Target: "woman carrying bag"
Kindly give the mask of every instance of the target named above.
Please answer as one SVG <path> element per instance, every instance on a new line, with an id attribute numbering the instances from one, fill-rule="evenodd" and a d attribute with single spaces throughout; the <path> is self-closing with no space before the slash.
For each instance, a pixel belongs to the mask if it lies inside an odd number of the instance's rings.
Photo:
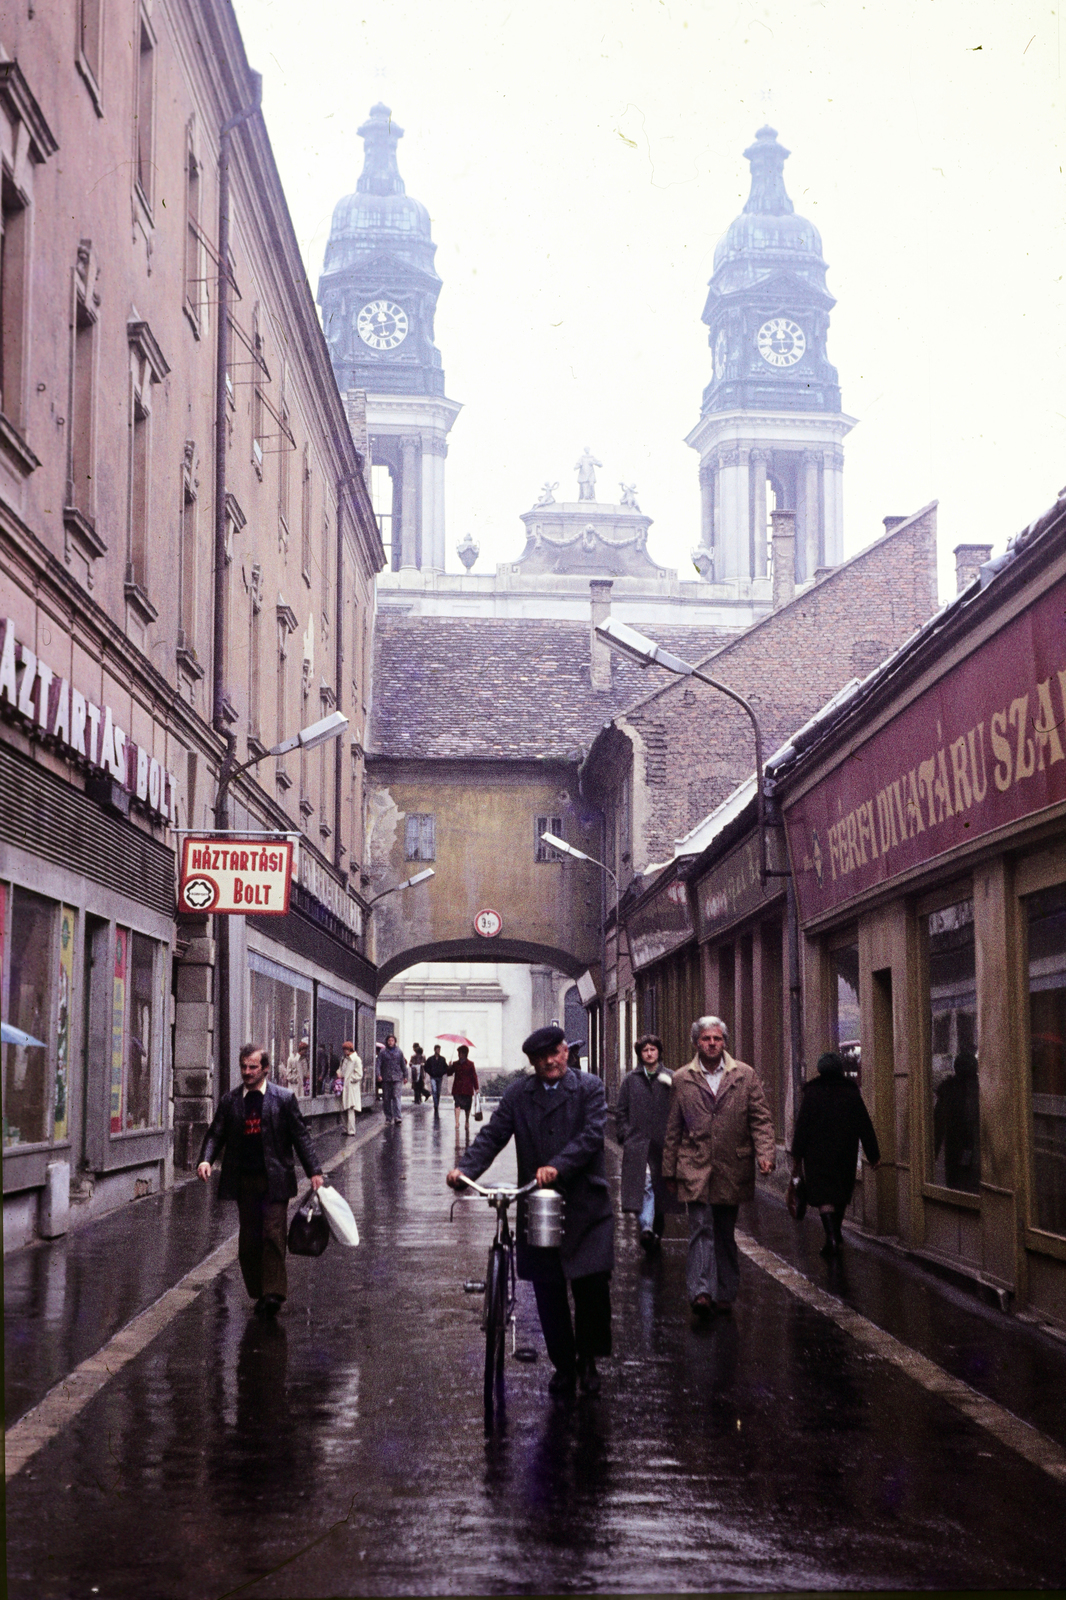
<path id="1" fill-rule="evenodd" d="M 819 1211 L 826 1239 L 820 1254 L 826 1257 L 839 1256 L 842 1246 L 842 1220 L 855 1185 L 859 1142 L 871 1167 L 876 1169 L 881 1159 L 876 1134 L 857 1085 L 845 1076 L 843 1059 L 833 1051 L 818 1058 L 817 1077 L 805 1083 L 802 1102 L 792 1142 L 793 1180 L 802 1176 L 805 1181 L 807 1203 Z"/>
<path id="2" fill-rule="evenodd" d="M 450 1069 L 453 1076 L 452 1091 L 455 1107 L 455 1129 L 457 1143 L 459 1139 L 459 1121 L 461 1112 L 465 1114 L 465 1130 L 467 1143 L 470 1137 L 470 1118 L 474 1095 L 479 1089 L 479 1082 L 473 1061 L 469 1059 L 468 1046 L 458 1046 L 458 1057 Z"/>

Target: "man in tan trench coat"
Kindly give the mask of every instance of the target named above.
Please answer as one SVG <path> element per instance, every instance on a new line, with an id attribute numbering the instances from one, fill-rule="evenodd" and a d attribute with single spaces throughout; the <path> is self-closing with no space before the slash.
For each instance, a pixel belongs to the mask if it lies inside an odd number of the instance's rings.
<path id="1" fill-rule="evenodd" d="M 740 1203 L 755 1198 L 755 1160 L 764 1175 L 775 1166 L 775 1144 L 772 1120 L 760 1082 L 750 1065 L 732 1059 L 726 1048 L 728 1030 L 720 1018 L 705 1015 L 692 1024 L 695 1059 L 674 1074 L 661 1171 L 668 1189 L 687 1205 L 690 1235 L 687 1268 L 687 1288 L 692 1311 L 701 1318 L 730 1309 L 739 1287 L 739 1267 L 734 1228 Z"/>

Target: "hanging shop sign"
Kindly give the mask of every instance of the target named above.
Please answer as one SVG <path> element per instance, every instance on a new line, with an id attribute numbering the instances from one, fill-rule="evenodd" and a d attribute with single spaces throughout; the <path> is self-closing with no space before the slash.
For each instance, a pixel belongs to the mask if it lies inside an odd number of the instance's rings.
<path id="1" fill-rule="evenodd" d="M 497 937 L 502 929 L 502 918 L 498 912 L 490 908 L 485 908 L 478 912 L 474 920 L 475 931 L 481 936 L 487 938 Z"/>
<path id="2" fill-rule="evenodd" d="M 660 959 L 692 937 L 693 927 L 687 888 L 684 882 L 674 880 L 625 918 L 625 925 L 633 966 L 640 969 Z"/>
<path id="3" fill-rule="evenodd" d="M 0 645 L 0 710 L 12 715 L 66 757 L 89 771 L 107 774 L 154 818 L 169 824 L 176 822 L 176 790 L 174 778 L 148 751 L 135 744 L 117 722 L 109 705 L 99 706 L 57 673 L 25 643 L 17 640 L 12 619 L 0 621 L 4 636 Z"/>
<path id="4" fill-rule="evenodd" d="M 1066 580 L 1061 580 L 899 713 L 820 783 L 786 809 L 786 822 L 802 918 L 811 919 L 938 856 L 1066 801 Z"/>
<path id="5" fill-rule="evenodd" d="M 293 841 L 269 835 L 260 840 L 206 834 L 183 838 L 178 895 L 179 909 L 199 914 L 287 915 L 292 877 Z"/>

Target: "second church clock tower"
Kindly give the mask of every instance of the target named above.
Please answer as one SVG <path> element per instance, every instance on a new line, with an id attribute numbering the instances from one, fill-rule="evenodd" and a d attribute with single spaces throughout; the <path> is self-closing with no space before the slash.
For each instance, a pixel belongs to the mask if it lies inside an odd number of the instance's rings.
<path id="1" fill-rule="evenodd" d="M 837 373 L 827 358 L 826 341 L 833 298 L 828 291 L 820 235 L 812 223 L 796 215 L 783 183 L 783 165 L 788 156 L 772 128 L 763 127 L 745 153 L 752 171 L 748 202 L 717 245 L 703 318 L 713 356 L 712 378 L 704 392 L 701 419 L 686 441 L 699 452 L 702 512 L 701 541 L 712 580 L 746 582 L 767 577 L 769 507 L 796 513 L 796 579 L 803 581 L 842 560 L 842 440 L 855 421 L 841 412 Z"/>
<path id="2" fill-rule="evenodd" d="M 427 209 L 406 194 L 395 152 L 404 130 L 393 122 L 388 106 L 377 104 L 358 131 L 365 148 L 364 167 L 355 192 L 337 202 L 317 296 L 340 392 L 363 389 L 367 395 L 367 419 L 373 465 L 387 467 L 392 490 L 391 508 L 383 510 L 383 537 L 390 548 L 392 569 L 445 570 L 444 469 L 446 438 L 461 406 L 445 396 L 441 356 L 434 343 L 434 312 L 442 284 L 433 266 L 435 251 Z"/>

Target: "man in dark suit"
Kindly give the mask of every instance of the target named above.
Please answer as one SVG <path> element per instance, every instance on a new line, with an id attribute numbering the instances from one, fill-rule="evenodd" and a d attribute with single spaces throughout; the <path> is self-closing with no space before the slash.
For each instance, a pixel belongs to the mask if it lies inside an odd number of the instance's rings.
<path id="1" fill-rule="evenodd" d="M 607 1108 L 603 1085 L 596 1076 L 568 1069 L 568 1048 L 562 1028 L 554 1026 L 536 1030 L 522 1044 L 535 1072 L 508 1087 L 492 1117 L 446 1179 L 454 1189 L 463 1190 L 462 1175 L 477 1179 L 514 1136 L 520 1186 L 536 1178 L 538 1186 L 556 1186 L 565 1198 L 564 1238 L 558 1248 L 529 1247 L 518 1227 L 517 1264 L 519 1277 L 532 1282 L 548 1354 L 555 1368 L 548 1391 L 571 1396 L 578 1380 L 589 1394 L 600 1390 L 595 1357 L 611 1354 L 609 1279 L 613 1264 L 613 1209 L 606 1180 L 604 1144 Z M 575 1304 L 572 1324 L 567 1289 L 568 1283 Z"/>
<path id="2" fill-rule="evenodd" d="M 238 1258 L 244 1281 L 258 1315 L 275 1317 L 287 1295 L 286 1253 L 288 1200 L 297 1194 L 294 1149 L 316 1191 L 324 1180 L 309 1131 L 293 1091 L 268 1081 L 269 1057 L 263 1049 L 248 1043 L 240 1052 L 241 1084 L 223 1096 L 203 1143 L 197 1173 L 205 1182 L 210 1178 L 212 1162 L 223 1151 L 219 1198 L 237 1201 L 239 1217 Z"/>

